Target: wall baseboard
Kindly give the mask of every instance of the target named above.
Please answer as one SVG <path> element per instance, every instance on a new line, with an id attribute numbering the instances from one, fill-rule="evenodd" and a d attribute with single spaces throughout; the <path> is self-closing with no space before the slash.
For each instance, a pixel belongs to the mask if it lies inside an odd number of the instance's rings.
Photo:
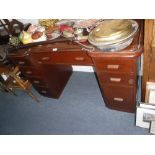
<path id="1" fill-rule="evenodd" d="M 92 66 L 76 66 L 74 65 L 72 66 L 73 70 L 74 71 L 87 72 L 94 72 L 94 70 Z"/>

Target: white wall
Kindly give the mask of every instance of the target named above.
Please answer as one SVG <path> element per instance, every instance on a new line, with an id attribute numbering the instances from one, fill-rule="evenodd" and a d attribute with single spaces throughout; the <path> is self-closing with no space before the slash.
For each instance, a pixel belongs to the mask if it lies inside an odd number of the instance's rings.
<path id="1" fill-rule="evenodd" d="M 93 67 L 89 66 L 72 66 L 73 70 L 74 71 L 87 72 L 94 72 Z M 20 21 L 24 23 L 27 23 L 38 24 L 38 19 L 17 19 Z"/>
<path id="2" fill-rule="evenodd" d="M 17 19 L 23 23 L 27 23 L 38 24 L 38 19 Z"/>

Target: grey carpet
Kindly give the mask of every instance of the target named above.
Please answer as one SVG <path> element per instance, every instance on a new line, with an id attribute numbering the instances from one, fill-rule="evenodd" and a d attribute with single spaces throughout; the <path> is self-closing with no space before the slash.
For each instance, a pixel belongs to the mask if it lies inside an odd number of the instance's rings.
<path id="1" fill-rule="evenodd" d="M 18 96 L 17 97 L 8 93 L 0 92 L 0 134 L 38 134 L 53 134 L 60 134 L 58 135 L 66 134 L 68 135 L 73 134 L 90 135 L 94 134 L 111 135 L 139 135 L 148 134 L 148 130 L 135 126 L 135 114 L 123 112 L 118 111 L 109 109 L 104 105 L 102 97 L 94 74 L 92 73 L 88 73 L 74 72 L 64 90 L 61 96 L 58 100 L 54 99 L 47 98 L 40 95 L 34 90 L 32 90 L 42 103 L 41 105 L 35 102 L 28 96 L 23 92 L 19 91 L 17 92 Z"/>

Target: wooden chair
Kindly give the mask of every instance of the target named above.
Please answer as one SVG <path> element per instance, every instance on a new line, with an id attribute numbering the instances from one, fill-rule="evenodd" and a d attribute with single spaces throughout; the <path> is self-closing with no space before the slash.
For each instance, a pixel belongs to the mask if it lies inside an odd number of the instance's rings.
<path id="1" fill-rule="evenodd" d="M 25 91 L 31 98 L 37 102 L 39 102 L 39 101 L 36 96 L 35 97 L 31 91 L 32 85 L 28 80 L 23 80 L 25 79 L 21 78 L 20 73 L 18 66 L 12 69 L 13 68 L 5 68 L 5 71 L 3 68 L 3 71 L 0 75 L 1 75 L 0 84 L 2 90 L 4 91 L 13 93 L 14 95 L 18 95 L 15 92 L 16 89 L 19 89 Z"/>

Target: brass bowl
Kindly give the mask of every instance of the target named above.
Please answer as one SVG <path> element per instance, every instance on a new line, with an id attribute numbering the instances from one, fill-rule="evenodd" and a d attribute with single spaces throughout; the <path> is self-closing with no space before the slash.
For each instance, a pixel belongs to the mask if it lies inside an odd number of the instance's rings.
<path id="1" fill-rule="evenodd" d="M 89 33 L 88 41 L 92 44 L 96 46 L 106 46 L 110 45 L 117 44 L 120 42 L 124 42 L 128 40 L 132 40 L 130 39 L 133 38 L 136 33 L 138 29 L 138 23 L 136 21 L 132 20 L 105 20 L 95 28 Z"/>
<path id="2" fill-rule="evenodd" d="M 107 45 L 102 46 L 98 46 L 98 48 L 106 52 L 113 52 L 121 50 L 127 47 L 132 43 L 133 39 L 132 37 L 131 39 L 129 39 L 125 41 L 119 43 Z"/>

